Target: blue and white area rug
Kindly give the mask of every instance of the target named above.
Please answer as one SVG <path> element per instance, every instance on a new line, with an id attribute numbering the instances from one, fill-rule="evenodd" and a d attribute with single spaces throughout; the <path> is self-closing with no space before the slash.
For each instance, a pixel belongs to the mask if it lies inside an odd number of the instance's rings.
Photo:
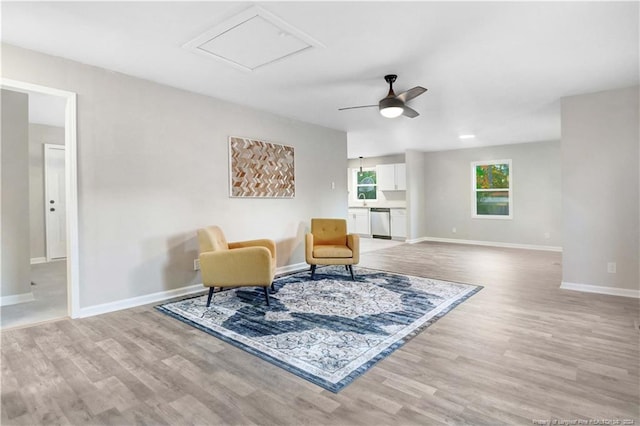
<path id="1" fill-rule="evenodd" d="M 156 306 L 159 310 L 289 371 L 335 393 L 339 391 L 378 362 L 482 288 L 478 286 L 410 276 L 354 267 L 356 281 L 352 281 L 344 266 L 331 266 L 318 269 L 312 282 L 309 271 L 278 278 L 275 282 L 276 293 L 271 296 L 271 306 L 266 305 L 262 288 L 244 287 L 215 293 L 210 308 L 206 308 L 206 294 Z"/>

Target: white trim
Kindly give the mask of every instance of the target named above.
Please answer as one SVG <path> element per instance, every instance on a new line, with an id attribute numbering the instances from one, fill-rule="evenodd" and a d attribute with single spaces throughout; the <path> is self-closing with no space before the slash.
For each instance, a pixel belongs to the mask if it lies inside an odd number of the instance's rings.
<path id="1" fill-rule="evenodd" d="M 68 259 L 64 258 L 60 258 L 52 259 L 49 260 L 45 257 L 38 257 L 36 258 L 32 258 L 30 259 L 30 263 L 31 265 L 45 263 L 50 263 L 62 261 L 66 261 Z"/>
<path id="2" fill-rule="evenodd" d="M 116 311 L 135 307 L 152 303 L 160 302 L 172 298 L 179 297 L 205 291 L 207 289 L 201 284 L 196 284 L 190 286 L 164 291 L 107 303 L 81 308 L 79 313 L 78 318 L 88 317 Z"/>
<path id="3" fill-rule="evenodd" d="M 197 284 L 172 290 L 158 292 L 146 295 L 131 298 L 88 307 L 80 309 L 79 314 L 76 318 L 83 318 L 135 307 L 152 303 L 161 302 L 172 298 L 184 296 L 206 291 L 207 288 L 201 284 Z M 276 275 L 284 274 L 288 273 L 301 271 L 309 268 L 306 263 L 299 263 L 277 268 Z"/>
<path id="4" fill-rule="evenodd" d="M 22 92 L 34 92 L 66 98 L 65 117 L 65 171 L 67 222 L 67 273 L 68 314 L 72 318 L 78 318 L 80 310 L 80 292 L 79 273 L 78 200 L 77 173 L 77 97 L 76 93 L 11 79 L 0 78 L 0 87 Z"/>
<path id="5" fill-rule="evenodd" d="M 410 239 L 406 239 L 405 242 L 406 243 L 410 244 L 414 244 L 426 241 L 428 237 L 419 237 L 421 238 Z"/>
<path id="6" fill-rule="evenodd" d="M 454 239 L 431 237 L 423 237 L 416 239 L 408 240 L 405 242 L 412 244 L 425 241 L 439 242 L 474 245 L 495 247 L 510 248 L 534 250 L 558 252 L 562 252 L 563 251 L 562 247 L 526 244 L 499 242 L 484 241 L 470 240 Z"/>
<path id="7" fill-rule="evenodd" d="M 33 294 L 34 293 L 31 292 L 27 293 L 19 294 L 15 295 L 11 295 L 0 297 L 0 306 L 5 306 L 34 301 L 35 299 Z"/>
<path id="8" fill-rule="evenodd" d="M 640 290 L 633 289 L 629 289 L 614 287 L 595 286 L 593 285 L 567 282 L 563 281 L 560 286 L 561 289 L 568 290 L 609 295 L 626 297 L 635 298 L 640 298 Z"/>
<path id="9" fill-rule="evenodd" d="M 307 269 L 309 269 L 309 265 L 305 262 L 301 262 L 301 263 L 294 264 L 276 268 L 276 275 L 288 274 L 289 273 L 303 271 Z"/>

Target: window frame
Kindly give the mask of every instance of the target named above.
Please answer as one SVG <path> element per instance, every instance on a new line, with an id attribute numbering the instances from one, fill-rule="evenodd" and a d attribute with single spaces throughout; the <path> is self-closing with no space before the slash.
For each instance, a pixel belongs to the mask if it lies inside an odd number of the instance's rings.
<path id="1" fill-rule="evenodd" d="M 368 171 L 372 171 L 376 173 L 376 182 L 374 186 L 375 188 L 374 195 L 375 193 L 375 198 L 371 199 L 362 199 L 358 198 L 358 188 L 364 186 L 373 186 L 371 185 L 364 185 L 358 184 L 358 173 L 360 172 L 360 168 L 353 168 L 353 189 L 354 187 L 353 196 L 355 201 L 368 202 L 374 202 L 378 201 L 377 195 L 378 189 L 377 175 L 377 171 L 375 167 L 363 167 L 362 170 L 363 172 Z"/>
<path id="2" fill-rule="evenodd" d="M 487 160 L 471 162 L 471 217 L 474 219 L 493 219 L 512 220 L 514 211 L 513 200 L 513 174 L 512 159 L 502 159 L 500 160 Z M 477 166 L 485 166 L 496 165 L 499 164 L 508 164 L 509 172 L 508 178 L 509 184 L 508 188 L 477 189 L 476 172 Z M 477 192 L 488 192 L 491 191 L 504 191 L 508 192 L 509 215 L 496 215 L 478 214 L 477 209 Z"/>

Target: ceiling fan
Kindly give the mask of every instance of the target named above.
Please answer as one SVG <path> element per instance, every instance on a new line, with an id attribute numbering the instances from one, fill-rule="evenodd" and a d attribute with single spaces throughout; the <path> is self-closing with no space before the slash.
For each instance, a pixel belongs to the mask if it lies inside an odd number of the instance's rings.
<path id="1" fill-rule="evenodd" d="M 418 117 L 419 113 L 410 107 L 406 106 L 406 102 L 418 96 L 427 91 L 427 89 L 420 86 L 415 87 L 397 95 L 394 93 L 392 85 L 397 80 L 397 75 L 390 74 L 384 77 L 385 81 L 389 84 L 389 91 L 386 97 L 380 100 L 377 105 L 369 105 L 339 108 L 340 111 L 344 110 L 361 108 L 378 107 L 381 115 L 388 118 L 394 118 L 403 115 L 412 118 Z"/>

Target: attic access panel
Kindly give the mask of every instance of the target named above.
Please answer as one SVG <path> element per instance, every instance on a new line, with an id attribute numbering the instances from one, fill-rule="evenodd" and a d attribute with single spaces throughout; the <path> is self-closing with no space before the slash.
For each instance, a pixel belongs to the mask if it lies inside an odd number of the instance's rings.
<path id="1" fill-rule="evenodd" d="M 245 70 L 251 71 L 284 58 L 291 56 L 313 47 L 321 47 L 321 43 L 272 14 L 259 7 L 254 6 L 220 24 L 183 46 L 194 52 L 218 59 Z"/>

